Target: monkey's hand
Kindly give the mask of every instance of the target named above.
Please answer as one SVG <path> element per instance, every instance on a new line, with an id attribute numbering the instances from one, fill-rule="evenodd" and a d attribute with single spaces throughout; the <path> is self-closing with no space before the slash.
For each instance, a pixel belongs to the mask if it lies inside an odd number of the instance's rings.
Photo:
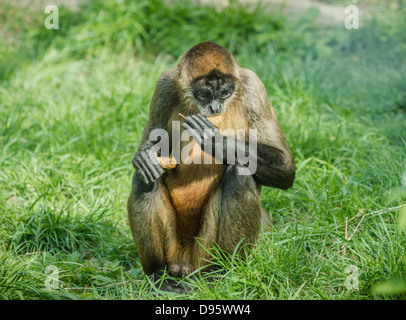
<path id="1" fill-rule="evenodd" d="M 133 165 L 137 170 L 140 174 L 143 181 L 147 184 L 149 184 L 155 181 L 162 175 L 164 171 L 155 156 L 155 159 L 151 159 L 154 155 L 150 153 L 151 148 L 140 148 L 132 161 Z"/>
<path id="2" fill-rule="evenodd" d="M 214 151 L 215 147 L 211 143 L 212 149 L 208 150 L 205 149 L 205 141 L 211 140 L 213 143 L 213 140 L 216 136 L 221 135 L 220 130 L 209 121 L 206 117 L 201 114 L 196 115 L 188 116 L 183 124 L 183 128 L 186 130 L 202 148 L 206 153 L 210 153 Z"/>
<path id="3" fill-rule="evenodd" d="M 225 164 L 233 164 L 228 161 L 227 146 L 228 143 L 232 143 L 236 144 L 238 141 L 231 137 L 224 138 L 219 129 L 209 121 L 206 117 L 201 114 L 188 116 L 183 124 L 183 128 L 190 134 L 201 147 L 204 152 L 209 155 L 214 157 L 221 162 Z M 242 147 L 245 148 L 244 142 L 242 142 Z M 227 139 L 232 140 L 233 141 L 228 142 L 227 143 Z M 234 154 L 233 159 L 236 158 Z M 234 147 L 233 150 L 237 150 Z M 238 164 L 238 162 L 234 164 Z"/>
<path id="4" fill-rule="evenodd" d="M 229 136 L 223 136 L 218 128 L 209 121 L 206 117 L 201 114 L 188 116 L 183 124 L 183 128 L 190 134 L 201 147 L 204 152 L 216 157 L 217 160 L 219 155 L 221 160 L 225 164 L 233 164 L 241 166 L 246 166 L 249 161 L 240 161 L 238 154 L 240 151 L 250 155 L 255 154 L 256 156 L 256 152 L 250 152 L 248 144 L 244 141 L 238 140 Z M 232 145 L 235 146 L 228 151 L 228 145 Z M 212 142 L 206 144 L 205 141 L 209 141 Z"/>

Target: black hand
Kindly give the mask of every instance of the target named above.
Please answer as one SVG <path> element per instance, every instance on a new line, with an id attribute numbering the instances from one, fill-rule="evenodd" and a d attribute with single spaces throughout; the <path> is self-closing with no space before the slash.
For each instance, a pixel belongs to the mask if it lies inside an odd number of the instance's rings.
<path id="1" fill-rule="evenodd" d="M 154 163 L 149 156 L 149 149 L 143 149 L 138 152 L 135 156 L 132 162 L 134 166 L 140 174 L 143 181 L 147 184 L 149 184 L 155 181 L 162 175 L 164 171 L 159 163 Z"/>
<path id="2" fill-rule="evenodd" d="M 193 115 L 186 118 L 185 122 L 183 124 L 183 128 L 188 131 L 188 132 L 196 141 L 202 148 L 204 150 L 204 142 L 208 140 L 213 140 L 217 135 L 221 135 L 219 129 L 215 126 L 205 117 L 201 114 L 196 114 L 198 115 Z M 212 150 L 206 150 L 204 151 L 210 152 L 214 151 L 215 148 L 214 143 Z"/>
<path id="3" fill-rule="evenodd" d="M 223 164 L 231 164 L 244 165 L 247 163 L 240 163 L 237 152 L 243 152 L 246 154 L 251 154 L 248 149 L 249 147 L 246 141 L 236 140 L 235 138 L 228 136 L 221 136 L 220 130 L 215 126 L 205 117 L 201 114 L 191 116 L 187 117 L 183 125 L 184 129 L 191 135 L 206 153 L 217 157 L 220 152 Z M 211 140 L 211 150 L 206 150 L 205 141 Z M 229 151 L 233 154 L 228 154 L 227 146 L 231 146 L 235 146 Z"/>

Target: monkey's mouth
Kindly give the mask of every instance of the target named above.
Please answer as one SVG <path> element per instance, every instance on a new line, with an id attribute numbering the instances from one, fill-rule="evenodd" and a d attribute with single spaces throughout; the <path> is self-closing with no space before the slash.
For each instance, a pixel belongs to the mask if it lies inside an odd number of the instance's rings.
<path id="1" fill-rule="evenodd" d="M 211 113 L 207 115 L 204 116 L 208 117 L 212 117 L 221 116 L 221 115 L 225 113 L 224 112 L 221 112 L 213 114 Z"/>
<path id="2" fill-rule="evenodd" d="M 225 113 L 225 107 L 222 107 L 218 109 L 214 110 L 210 109 L 210 107 L 208 108 L 203 110 L 202 109 L 200 113 L 206 117 L 212 117 L 219 116 Z"/>

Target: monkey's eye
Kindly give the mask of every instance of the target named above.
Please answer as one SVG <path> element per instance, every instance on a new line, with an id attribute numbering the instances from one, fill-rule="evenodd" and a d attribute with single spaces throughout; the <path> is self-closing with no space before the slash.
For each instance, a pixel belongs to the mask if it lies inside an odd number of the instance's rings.
<path id="1" fill-rule="evenodd" d="M 220 96 L 220 98 L 224 100 L 225 99 L 229 98 L 230 97 L 232 93 L 230 92 L 225 91 L 227 92 L 222 92 Z"/>
<path id="2" fill-rule="evenodd" d="M 203 102 L 206 101 L 210 100 L 211 96 L 211 93 L 210 92 L 202 91 L 200 92 L 199 92 L 195 94 L 194 94 L 196 99 Z"/>

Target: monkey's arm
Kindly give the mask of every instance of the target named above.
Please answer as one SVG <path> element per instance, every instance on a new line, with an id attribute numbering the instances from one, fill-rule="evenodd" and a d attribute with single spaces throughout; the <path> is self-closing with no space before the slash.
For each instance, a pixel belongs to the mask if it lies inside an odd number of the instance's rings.
<path id="1" fill-rule="evenodd" d="M 149 119 L 145 126 L 141 143 L 137 152 L 132 161 L 133 165 L 139 172 L 143 181 L 148 184 L 152 183 L 158 179 L 164 172 L 164 171 L 157 158 L 156 154 L 150 152 L 154 144 L 149 140 L 152 131 L 155 129 L 163 129 L 168 131 L 167 125 L 170 114 L 168 111 L 172 105 L 176 105 L 177 101 L 176 90 L 173 79 L 174 70 L 170 70 L 163 72 L 157 82 L 153 97 L 150 106 Z"/>
<path id="2" fill-rule="evenodd" d="M 256 141 L 250 143 L 245 141 L 239 140 L 229 136 L 221 136 L 219 129 L 215 126 L 201 114 L 197 114 L 187 118 L 183 126 L 201 146 L 205 152 L 217 157 L 220 149 L 221 154 L 221 158 L 224 164 L 235 164 L 238 166 L 245 167 L 252 162 L 256 162 L 255 171 L 251 173 L 258 184 L 283 189 L 287 189 L 292 186 L 295 175 L 295 171 L 293 162 L 289 157 L 290 149 L 288 155 L 288 159 L 285 158 L 284 152 L 276 147 L 272 146 Z M 207 144 L 212 148 L 208 151 L 204 143 L 209 139 L 213 143 Z M 245 157 L 239 157 L 242 153 Z"/>
<path id="3" fill-rule="evenodd" d="M 242 162 L 237 152 L 245 152 L 245 155 L 249 155 L 249 161 L 253 160 L 257 162 L 256 170 L 253 174 L 253 178 L 258 184 L 282 189 L 287 189 L 291 187 L 295 178 L 295 166 L 292 154 L 274 111 L 269 102 L 264 86 L 257 76 L 253 72 L 246 69 L 241 69 L 242 79 L 242 92 L 244 96 L 245 104 L 240 106 L 247 109 L 247 114 L 250 116 L 251 128 L 257 130 L 256 152 L 248 142 L 234 139 L 229 137 L 226 139 L 215 139 L 215 136 L 220 134 L 220 131 L 208 120 L 200 114 L 189 117 L 184 124 L 184 128 L 188 130 L 195 139 L 204 149 L 204 139 L 213 139 L 218 142 L 213 144 L 212 155 L 215 155 L 215 150 L 222 149 L 223 163 L 230 164 L 228 160 L 230 152 L 233 151 L 232 157 L 237 165 L 244 166 L 247 164 Z M 235 143 L 233 148 L 229 153 L 226 146 L 231 143 Z"/>
<path id="4" fill-rule="evenodd" d="M 292 187 L 295 177 L 295 166 L 289 155 L 286 155 L 283 151 L 271 146 L 258 142 L 257 147 L 257 169 L 254 175 L 254 179 L 258 184 L 278 188 L 285 190 Z"/>
<path id="5" fill-rule="evenodd" d="M 295 172 L 296 168 L 291 150 L 279 122 L 275 112 L 270 103 L 268 97 L 265 87 L 257 75 L 251 70 L 240 68 L 241 79 L 247 112 L 246 113 L 250 120 L 251 128 L 257 130 L 257 169 L 254 178 L 256 182 L 262 185 L 284 189 L 290 188 L 293 184 L 295 177 Z"/>
<path id="6" fill-rule="evenodd" d="M 147 143 L 142 143 L 132 161 L 133 166 L 139 171 L 143 181 L 148 184 L 155 181 L 162 175 L 164 171 L 159 163 L 154 162 L 150 155 L 150 151 L 152 147 L 152 143 L 151 145 Z"/>

